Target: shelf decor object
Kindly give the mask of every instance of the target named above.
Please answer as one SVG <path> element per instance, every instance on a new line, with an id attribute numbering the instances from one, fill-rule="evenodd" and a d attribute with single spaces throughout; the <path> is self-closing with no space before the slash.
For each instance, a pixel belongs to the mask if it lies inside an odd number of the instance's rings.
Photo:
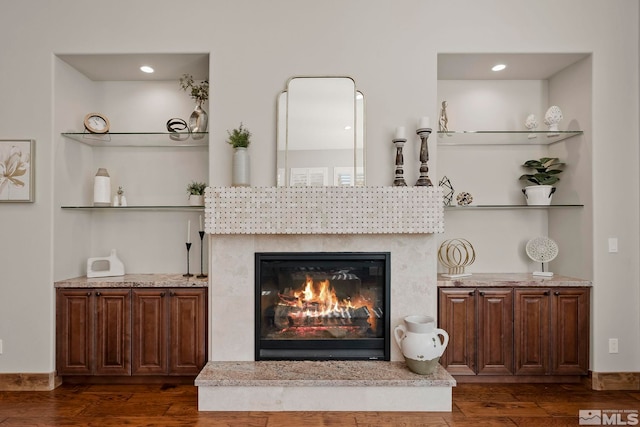
<path id="1" fill-rule="evenodd" d="M 251 132 L 245 128 L 242 122 L 241 122 L 239 127 L 234 129 L 231 131 L 227 130 L 228 138 L 226 142 L 232 146 L 234 150 L 233 156 L 232 173 L 232 186 L 245 187 L 250 185 L 250 160 L 248 151 L 248 147 L 251 142 Z"/>
<path id="2" fill-rule="evenodd" d="M 536 262 L 540 262 L 542 266 L 542 271 L 535 271 L 531 274 L 535 276 L 539 276 L 552 277 L 554 273 L 549 271 L 545 272 L 544 269 L 544 263 L 549 262 L 556 258 L 559 251 L 556 242 L 547 237 L 537 237 L 528 241 L 525 247 L 525 250 L 530 259 Z"/>
<path id="3" fill-rule="evenodd" d="M 189 130 L 193 133 L 199 133 L 206 132 L 208 123 L 208 115 L 201 105 L 208 99 L 209 93 L 209 84 L 208 80 L 204 80 L 200 83 L 196 84 L 192 75 L 188 74 L 184 74 L 180 79 L 180 86 L 184 91 L 188 91 L 190 95 L 196 102 L 196 106 L 189 119 Z M 194 139 L 198 139 L 200 136 L 193 136 Z"/>
<path id="4" fill-rule="evenodd" d="M 447 101 L 442 101 L 440 114 L 439 121 L 439 132 L 447 133 L 448 131 L 448 118 L 447 111 L 446 109 L 448 105 Z"/>
<path id="5" fill-rule="evenodd" d="M 393 183 L 393 186 L 407 186 L 406 182 L 403 176 L 404 172 L 403 168 L 404 160 L 403 153 L 403 149 L 404 145 L 407 141 L 404 127 L 397 127 L 396 130 L 396 137 L 392 141 L 396 148 L 395 165 L 395 175 Z"/>
<path id="6" fill-rule="evenodd" d="M 529 131 L 533 132 L 537 128 L 539 123 L 534 114 L 529 114 L 531 115 L 528 115 L 525 121 L 525 126 Z M 528 139 L 534 139 L 538 137 L 535 133 L 531 133 L 528 135 Z"/>
<path id="7" fill-rule="evenodd" d="M 186 242 L 186 250 L 187 256 L 186 261 L 187 267 L 187 271 L 184 275 L 183 273 L 183 277 L 191 277 L 194 275 L 192 274 L 191 274 L 189 269 L 190 265 L 190 261 L 189 254 L 190 256 L 190 251 L 192 244 L 191 242 Z"/>
<path id="8" fill-rule="evenodd" d="M 34 202 L 35 194 L 35 171 L 34 164 L 35 144 L 34 140 L 0 140 L 0 202 Z"/>
<path id="9" fill-rule="evenodd" d="M 110 177 L 106 168 L 99 168 L 94 178 L 94 188 L 93 195 L 94 193 L 93 204 L 95 206 L 111 206 L 111 188 Z"/>
<path id="10" fill-rule="evenodd" d="M 202 229 L 199 231 L 200 243 L 200 250 L 201 258 L 200 256 L 201 266 L 201 271 L 199 275 L 197 275 L 197 278 L 206 278 L 208 274 L 204 274 L 203 269 L 203 264 L 204 266 L 203 259 L 203 241 L 205 233 Z M 200 218 L 202 218 L 201 215 Z"/>
<path id="11" fill-rule="evenodd" d="M 439 187 L 442 187 L 444 192 L 443 196 L 444 206 L 447 207 L 451 205 L 453 199 L 454 191 L 452 184 L 447 176 L 443 176 L 439 183 Z"/>
<path id="12" fill-rule="evenodd" d="M 432 130 L 429 126 L 429 117 L 424 117 L 420 119 L 419 127 L 416 132 L 419 136 L 421 140 L 420 153 L 420 157 L 419 157 L 421 164 L 420 169 L 420 175 L 416 183 L 416 186 L 434 186 L 428 176 L 428 162 L 429 158 L 428 145 L 428 138 L 432 131 Z"/>
<path id="13" fill-rule="evenodd" d="M 170 138 L 175 141 L 183 141 L 189 139 L 190 135 L 190 130 L 186 121 L 180 118 L 171 118 L 166 122 L 166 127 L 170 134 Z"/>
<path id="14" fill-rule="evenodd" d="M 555 133 L 559 132 L 558 125 L 563 118 L 561 109 L 557 106 L 551 106 L 545 114 L 545 118 L 544 120 L 545 124 L 549 127 L 549 131 Z M 556 136 L 554 133 L 548 136 Z"/>
<path id="15" fill-rule="evenodd" d="M 472 245 L 468 240 L 460 238 L 454 238 L 456 239 L 445 240 L 440 246 L 438 252 L 438 259 L 442 265 L 448 269 L 448 273 L 441 275 L 444 277 L 455 278 L 471 276 L 471 273 L 465 273 L 465 267 L 471 265 L 475 260 L 475 251 Z"/>
<path id="16" fill-rule="evenodd" d="M 473 198 L 471 194 L 467 192 L 461 192 L 456 196 L 457 204 L 460 206 L 468 206 L 473 202 Z"/>

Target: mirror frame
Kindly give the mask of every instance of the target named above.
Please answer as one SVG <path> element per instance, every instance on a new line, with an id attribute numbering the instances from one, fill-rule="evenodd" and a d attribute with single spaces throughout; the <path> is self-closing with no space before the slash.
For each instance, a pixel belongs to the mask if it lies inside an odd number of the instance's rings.
<path id="1" fill-rule="evenodd" d="M 291 186 L 290 181 L 288 148 L 289 142 L 288 133 L 289 111 L 289 87 L 291 82 L 296 79 L 348 79 L 353 82 L 354 92 L 354 110 L 353 161 L 354 181 L 353 186 L 366 186 L 366 149 L 365 126 L 365 104 L 363 92 L 357 88 L 355 80 L 351 76 L 335 75 L 302 75 L 290 77 L 287 81 L 285 89 L 281 91 L 276 100 L 276 186 Z M 279 169 L 280 163 L 278 160 L 280 148 L 284 142 L 284 168 Z M 284 105 L 285 109 L 284 114 L 282 110 L 283 96 L 287 98 Z M 362 180 L 357 180 L 359 168 L 362 172 Z M 284 176 L 280 176 L 280 170 L 284 170 Z M 361 155 L 357 154 L 360 149 Z"/>

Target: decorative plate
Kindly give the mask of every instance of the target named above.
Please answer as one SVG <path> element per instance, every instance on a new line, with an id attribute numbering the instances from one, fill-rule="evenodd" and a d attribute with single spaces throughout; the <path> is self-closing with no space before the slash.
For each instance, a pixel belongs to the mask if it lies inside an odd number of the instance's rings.
<path id="1" fill-rule="evenodd" d="M 526 245 L 526 253 L 533 261 L 540 262 L 549 262 L 556 258 L 558 254 L 558 247 L 555 241 L 547 237 L 537 237 L 528 241 Z"/>

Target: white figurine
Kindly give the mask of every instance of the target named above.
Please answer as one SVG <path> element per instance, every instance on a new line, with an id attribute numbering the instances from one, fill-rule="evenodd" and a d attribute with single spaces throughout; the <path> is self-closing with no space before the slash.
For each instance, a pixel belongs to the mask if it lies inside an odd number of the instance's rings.
<path id="1" fill-rule="evenodd" d="M 559 132 L 558 125 L 561 120 L 562 121 L 563 117 L 562 112 L 558 106 L 551 106 L 547 111 L 545 115 L 545 121 L 544 119 L 545 124 L 549 127 L 549 132 Z M 548 135 L 551 136 L 553 135 Z"/>

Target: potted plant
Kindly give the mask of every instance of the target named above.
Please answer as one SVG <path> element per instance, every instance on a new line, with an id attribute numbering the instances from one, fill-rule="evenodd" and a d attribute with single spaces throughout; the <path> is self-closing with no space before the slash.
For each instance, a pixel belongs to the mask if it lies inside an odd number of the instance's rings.
<path id="1" fill-rule="evenodd" d="M 195 206 L 204 206 L 204 192 L 207 185 L 206 183 L 192 181 L 187 187 L 187 192 L 189 196 L 189 204 Z"/>
<path id="2" fill-rule="evenodd" d="M 239 127 L 227 132 L 229 136 L 226 142 L 234 148 L 233 161 L 233 167 L 232 186 L 250 186 L 250 180 L 249 157 L 247 149 L 251 142 L 251 132 L 245 128 L 242 122 L 241 122 Z"/>
<path id="3" fill-rule="evenodd" d="M 208 80 L 204 80 L 200 83 L 196 83 L 192 75 L 188 74 L 184 74 L 180 79 L 180 87 L 185 91 L 189 91 L 191 96 L 196 102 L 196 106 L 189 119 L 189 131 L 197 133 L 206 132 L 208 121 L 208 115 L 201 105 L 209 98 L 209 84 Z M 194 139 L 199 139 L 195 135 Z"/>
<path id="4" fill-rule="evenodd" d="M 556 189 L 553 185 L 560 180 L 558 176 L 562 171 L 561 167 L 565 167 L 565 163 L 560 162 L 558 158 L 543 157 L 543 158 L 526 161 L 522 166 L 531 169 L 533 169 L 534 173 L 526 174 L 521 175 L 519 179 L 528 181 L 534 184 L 523 188 L 522 190 L 527 200 L 527 205 L 549 205 L 551 202 L 551 197 Z"/>

